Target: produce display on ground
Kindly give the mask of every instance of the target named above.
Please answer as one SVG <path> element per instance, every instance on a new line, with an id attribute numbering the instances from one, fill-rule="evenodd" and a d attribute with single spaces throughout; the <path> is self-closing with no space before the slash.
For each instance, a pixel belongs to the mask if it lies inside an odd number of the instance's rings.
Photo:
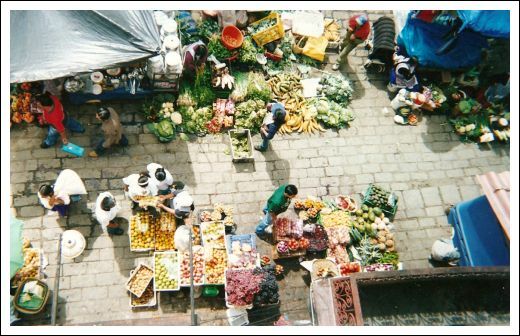
<path id="1" fill-rule="evenodd" d="M 132 308 L 137 307 L 141 307 L 155 305 L 157 300 L 156 299 L 156 292 L 154 291 L 154 287 L 153 280 L 154 282 L 153 278 L 140 297 L 135 296 L 134 294 L 130 293 L 130 305 Z"/>
<path id="2" fill-rule="evenodd" d="M 205 247 L 205 262 L 204 266 L 205 282 L 207 284 L 225 284 L 225 271 L 227 267 L 227 254 L 225 249 L 209 248 Z"/>
<path id="3" fill-rule="evenodd" d="M 260 288 L 259 285 L 263 278 L 263 274 L 255 274 L 254 270 L 244 269 L 235 270 L 227 269 L 225 278 L 226 304 L 235 307 L 242 307 L 251 305 L 253 302 L 255 294 L 259 292 Z"/>
<path id="4" fill-rule="evenodd" d="M 154 276 L 154 271 L 149 267 L 145 265 L 141 264 L 141 265 L 137 267 L 131 275 L 127 283 L 127 289 L 133 294 L 137 297 L 141 297 L 147 287 Z"/>
<path id="5" fill-rule="evenodd" d="M 205 222 L 201 223 L 201 234 L 202 238 L 203 246 L 208 247 L 221 248 L 225 248 L 225 228 L 224 224 L 220 221 L 216 222 Z"/>
<path id="6" fill-rule="evenodd" d="M 194 285 L 200 285 L 204 284 L 204 248 L 201 246 L 193 246 L 193 280 Z M 180 273 L 181 271 L 180 280 L 180 286 L 190 286 L 190 255 L 188 251 L 182 253 L 182 259 Z"/>
<path id="7" fill-rule="evenodd" d="M 231 248 L 228 252 L 228 269 L 252 269 L 258 266 L 259 255 L 253 245 L 250 239 L 248 241 L 244 241 L 236 240 L 230 242 Z"/>
<path id="8" fill-rule="evenodd" d="M 268 304 L 275 304 L 279 302 L 279 289 L 278 284 L 276 280 L 275 273 L 276 266 L 281 266 L 279 265 L 274 266 L 270 265 L 262 269 L 261 268 L 257 268 L 253 270 L 253 274 L 259 274 L 263 276 L 259 285 L 259 290 L 254 297 L 253 304 L 256 306 L 260 306 Z"/>
<path id="9" fill-rule="evenodd" d="M 252 145 L 250 139 L 249 133 L 246 129 L 242 131 L 234 131 L 230 132 L 230 143 L 231 141 L 233 159 L 247 159 L 253 157 L 252 150 Z"/>
<path id="10" fill-rule="evenodd" d="M 248 129 L 255 133 L 259 131 L 265 116 L 267 112 L 266 105 L 262 100 L 248 100 L 235 105 L 235 127 L 241 129 Z"/>
<path id="11" fill-rule="evenodd" d="M 293 239 L 298 239 L 302 237 L 303 231 L 303 225 L 302 221 L 296 218 L 293 218 L 278 216 L 273 225 L 274 237 L 276 241 L 288 240 Z"/>
<path id="12" fill-rule="evenodd" d="M 178 253 L 177 251 L 171 251 L 167 252 L 154 252 L 154 278 L 155 280 L 154 285 L 156 291 L 172 291 L 179 290 L 180 282 L 180 263 Z"/>
<path id="13" fill-rule="evenodd" d="M 41 253 L 39 249 L 30 247 L 30 241 L 24 239 L 22 250 L 24 259 L 24 263 L 21 269 L 19 269 L 11 281 L 11 285 L 17 288 L 19 284 L 24 281 L 28 278 L 38 278 L 40 273 L 41 261 Z"/>
<path id="14" fill-rule="evenodd" d="M 147 211 L 142 211 L 137 214 L 130 217 L 130 228 L 129 232 L 130 244 L 130 249 L 133 251 L 145 251 L 150 250 L 155 248 L 155 234 L 156 228 L 155 223 L 152 217 Z"/>

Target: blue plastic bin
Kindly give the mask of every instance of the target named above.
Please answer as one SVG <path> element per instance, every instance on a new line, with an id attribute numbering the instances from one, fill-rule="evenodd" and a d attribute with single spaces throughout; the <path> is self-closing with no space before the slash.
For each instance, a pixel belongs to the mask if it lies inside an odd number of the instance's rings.
<path id="1" fill-rule="evenodd" d="M 459 266 L 509 266 L 510 262 L 509 243 L 485 195 L 475 199 L 457 204 L 449 213 L 449 222 L 454 228 L 455 233 L 453 239 L 454 246 L 457 247 L 461 255 Z"/>

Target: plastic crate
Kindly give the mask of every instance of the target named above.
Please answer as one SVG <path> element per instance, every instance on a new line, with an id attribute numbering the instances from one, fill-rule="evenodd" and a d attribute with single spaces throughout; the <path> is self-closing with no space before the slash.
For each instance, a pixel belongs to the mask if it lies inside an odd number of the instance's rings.
<path id="1" fill-rule="evenodd" d="M 233 129 L 228 131 L 230 145 L 231 147 L 232 161 L 235 162 L 245 162 L 249 161 L 254 160 L 253 148 L 253 144 L 250 130 L 248 129 Z M 233 139 L 231 138 L 239 138 L 241 137 L 247 137 L 248 141 L 248 145 L 250 154 L 248 157 L 238 157 L 235 153 L 231 140 Z"/>
<path id="2" fill-rule="evenodd" d="M 226 243 L 226 247 L 228 254 L 231 253 L 232 249 L 232 244 L 233 242 L 238 241 L 242 244 L 249 243 L 253 249 L 256 249 L 256 235 L 250 234 L 243 234 L 241 235 L 226 235 L 225 239 Z"/>
<path id="3" fill-rule="evenodd" d="M 391 211 L 381 208 L 381 209 L 385 216 L 389 218 L 390 221 L 394 221 L 393 220 L 397 211 L 398 205 L 398 201 L 397 196 L 393 195 L 396 197 L 395 202 Z M 363 201 L 363 205 L 366 205 L 370 207 L 375 207 L 377 206 L 373 203 L 369 201 L 369 196 L 371 195 L 373 184 L 370 184 L 366 191 L 364 195 Z"/>
<path id="4" fill-rule="evenodd" d="M 132 245 L 132 240 L 131 238 L 133 234 L 133 232 L 131 224 L 129 222 L 129 232 L 128 236 L 129 240 L 129 246 L 131 251 L 136 252 L 144 252 L 151 251 L 155 249 L 155 232 L 154 234 L 153 243 L 153 247 L 141 248 L 133 248 Z M 154 221 L 152 217 L 153 216 L 149 215 L 151 217 L 150 220 L 150 224 L 151 226 L 155 226 L 155 219 Z M 137 216 L 139 215 L 135 215 L 133 216 Z"/>
<path id="5" fill-rule="evenodd" d="M 453 242 L 461 254 L 459 265 L 475 267 L 480 266 L 510 266 L 510 246 L 494 213 L 485 195 L 475 199 L 457 204 L 450 212 L 448 219 L 450 224 L 454 226 L 454 231 Z"/>
<path id="6" fill-rule="evenodd" d="M 201 246 L 193 246 L 193 250 L 194 256 L 198 251 L 202 251 L 202 252 L 203 262 L 202 260 L 203 269 L 203 271 L 205 266 L 204 253 L 204 248 Z M 182 277 L 180 276 L 181 281 L 180 283 L 180 287 L 190 287 L 190 283 L 184 284 L 182 282 Z M 195 282 L 194 281 L 194 286 L 199 286 L 204 285 L 204 275 L 203 278 L 202 282 L 197 283 Z M 184 253 L 180 253 L 180 263 L 181 265 L 184 259 Z M 182 271 L 182 266 L 181 269 Z"/>
<path id="7" fill-rule="evenodd" d="M 276 19 L 276 24 L 273 26 L 257 33 L 252 35 L 252 37 L 254 40 L 260 47 L 268 43 L 279 39 L 284 37 L 284 29 L 282 21 L 280 15 L 277 13 L 270 13 L 269 15 L 262 19 L 252 23 L 250 26 L 252 27 L 266 21 L 270 19 Z"/>

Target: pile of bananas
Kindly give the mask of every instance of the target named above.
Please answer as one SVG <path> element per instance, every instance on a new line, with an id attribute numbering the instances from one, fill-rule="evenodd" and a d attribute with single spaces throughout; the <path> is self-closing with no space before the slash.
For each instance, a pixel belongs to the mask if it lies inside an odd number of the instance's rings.
<path id="1" fill-rule="evenodd" d="M 329 41 L 334 42 L 338 42 L 340 39 L 340 27 L 338 23 L 335 20 L 331 19 L 325 19 L 324 23 L 325 29 L 324 34 L 323 36 L 327 38 Z"/>
<path id="2" fill-rule="evenodd" d="M 287 113 L 286 122 L 279 130 L 279 134 L 288 134 L 295 132 L 315 133 L 321 131 L 325 131 L 318 123 L 316 118 L 318 114 L 307 108 L 307 102 L 302 93 L 301 77 L 295 74 L 289 73 L 282 73 L 274 76 L 267 81 L 272 91 L 274 96 L 279 102 L 283 103 Z"/>

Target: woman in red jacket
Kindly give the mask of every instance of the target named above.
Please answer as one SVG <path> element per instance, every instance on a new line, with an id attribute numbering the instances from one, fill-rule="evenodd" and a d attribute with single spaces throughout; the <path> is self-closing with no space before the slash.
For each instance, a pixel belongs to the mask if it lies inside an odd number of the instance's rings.
<path id="1" fill-rule="evenodd" d="M 359 44 L 366 40 L 370 33 L 370 25 L 367 17 L 364 13 L 359 15 L 356 15 L 350 18 L 348 24 L 347 33 L 342 43 L 341 47 L 342 49 L 339 56 L 337 62 L 332 66 L 333 70 L 339 70 L 340 64 L 348 62 L 347 57 L 350 52 Z"/>
<path id="2" fill-rule="evenodd" d="M 46 125 L 49 125 L 48 133 L 46 138 L 39 147 L 44 148 L 48 148 L 56 144 L 59 137 L 61 137 L 63 144 L 67 144 L 68 142 L 65 131 L 66 128 L 73 132 L 84 133 L 85 129 L 79 122 L 65 115 L 65 113 L 62 105 L 58 98 L 46 92 L 46 93 L 36 97 L 39 107 L 43 112 L 43 120 Z"/>

